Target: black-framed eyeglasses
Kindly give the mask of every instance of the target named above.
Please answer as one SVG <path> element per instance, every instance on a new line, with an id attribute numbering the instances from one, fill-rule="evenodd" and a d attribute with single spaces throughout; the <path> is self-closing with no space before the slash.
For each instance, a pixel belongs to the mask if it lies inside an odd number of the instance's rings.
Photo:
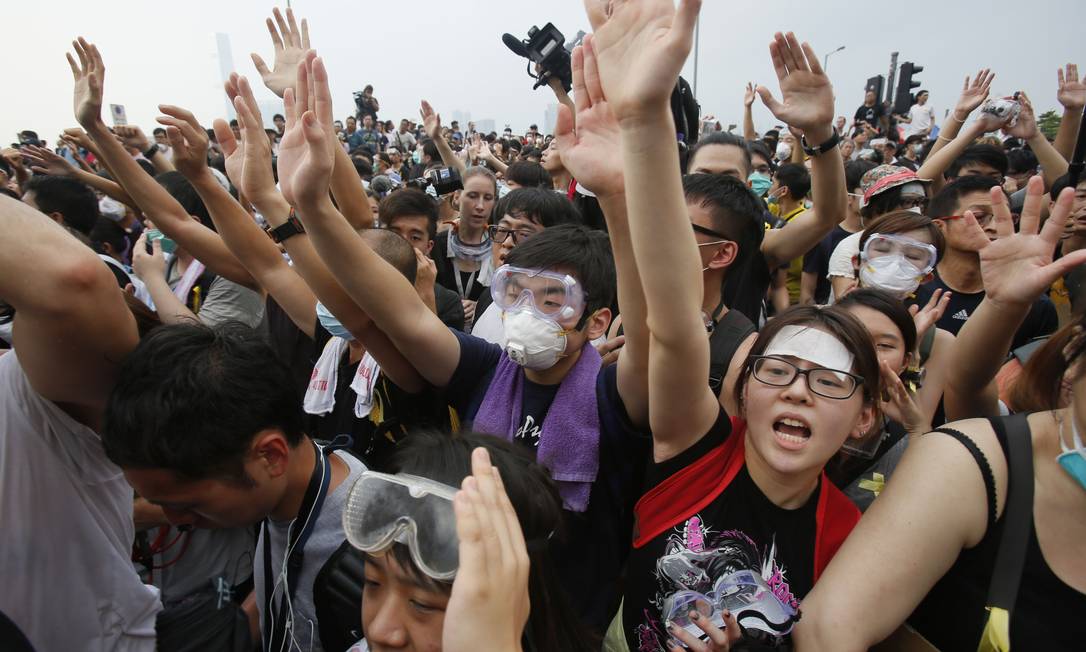
<path id="1" fill-rule="evenodd" d="M 717 238 L 724 240 L 731 241 L 731 238 L 719 232 L 709 228 L 701 226 L 692 222 L 691 225 L 692 229 L 697 233 Z"/>
<path id="2" fill-rule="evenodd" d="M 492 225 L 488 227 L 488 234 L 492 241 L 496 243 L 504 243 L 509 237 L 513 237 L 513 244 L 518 245 L 535 235 L 535 231 L 524 230 L 518 231 L 509 229 L 496 225 Z"/>
<path id="3" fill-rule="evenodd" d="M 779 387 L 790 386 L 800 375 L 804 376 L 809 390 L 815 394 L 829 399 L 842 400 L 849 399 L 863 382 L 863 377 L 848 372 L 820 367 L 802 369 L 785 359 L 772 356 L 755 356 L 752 371 L 755 379 L 764 384 Z"/>

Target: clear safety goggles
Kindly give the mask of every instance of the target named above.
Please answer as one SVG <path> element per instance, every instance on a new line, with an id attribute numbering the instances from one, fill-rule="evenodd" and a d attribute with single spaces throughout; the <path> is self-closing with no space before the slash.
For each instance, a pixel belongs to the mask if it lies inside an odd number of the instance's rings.
<path id="1" fill-rule="evenodd" d="M 865 260 L 871 260 L 885 256 L 899 254 L 923 275 L 933 270 L 937 261 L 937 249 L 932 245 L 902 235 L 877 233 L 871 236 L 866 242 L 862 253 Z"/>
<path id="2" fill-rule="evenodd" d="M 737 622 L 745 629 L 755 629 L 778 635 L 788 633 L 798 619 L 798 612 L 778 599 L 761 576 L 748 570 L 742 570 L 718 579 L 710 593 L 704 594 L 690 590 L 679 591 L 671 595 L 665 600 L 661 614 L 665 624 L 680 627 L 697 638 L 704 636 L 702 629 L 697 626 L 696 622 L 710 622 L 720 628 L 724 629 L 723 611 L 729 611 Z M 690 618 L 691 612 L 699 614 L 699 619 L 695 621 Z"/>
<path id="3" fill-rule="evenodd" d="M 560 321 L 570 319 L 581 313 L 585 306 L 585 294 L 578 281 L 568 274 L 502 265 L 493 274 L 490 287 L 493 300 L 503 311 L 511 311 L 520 308 L 528 308 L 545 317 Z"/>
<path id="4" fill-rule="evenodd" d="M 393 475 L 367 471 L 362 473 L 350 491 L 343 514 L 343 525 L 347 540 L 355 547 L 369 554 L 383 553 L 396 542 L 408 547 L 412 559 L 421 571 L 435 580 L 448 581 L 455 577 L 458 567 L 458 538 L 452 501 L 458 489 L 425 478 L 404 474 Z"/>

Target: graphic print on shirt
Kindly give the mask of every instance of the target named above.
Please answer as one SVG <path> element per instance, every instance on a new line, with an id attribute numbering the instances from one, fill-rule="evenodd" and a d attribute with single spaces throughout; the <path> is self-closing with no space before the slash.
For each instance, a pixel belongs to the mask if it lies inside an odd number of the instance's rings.
<path id="1" fill-rule="evenodd" d="M 709 639 L 688 616 L 695 610 L 705 619 L 719 627 L 724 628 L 722 612 L 727 609 L 745 630 L 746 638 L 773 644 L 788 634 L 799 619 L 799 602 L 791 591 L 783 568 L 777 565 L 775 541 L 762 555 L 753 540 L 739 530 L 717 532 L 705 525 L 700 515 L 695 515 L 674 529 L 667 541 L 663 554 L 657 561 L 654 574 L 658 590 L 651 602 L 660 614 L 657 618 L 647 608 L 635 633 L 639 652 L 663 652 L 666 648 L 668 623 L 681 628 L 704 641 Z"/>
<path id="2" fill-rule="evenodd" d="M 534 448 L 538 448 L 540 437 L 542 424 L 536 424 L 535 420 L 532 415 L 526 415 L 524 421 L 514 434 L 514 440 L 519 441 Z"/>

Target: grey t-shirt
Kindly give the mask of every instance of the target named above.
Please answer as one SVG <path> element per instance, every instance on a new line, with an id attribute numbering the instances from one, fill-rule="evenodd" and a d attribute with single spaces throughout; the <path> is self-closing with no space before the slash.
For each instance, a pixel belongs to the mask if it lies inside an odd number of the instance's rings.
<path id="1" fill-rule="evenodd" d="M 160 589 L 162 602 L 168 608 L 174 603 L 198 592 L 215 590 L 217 578 L 223 578 L 229 588 L 238 584 L 251 576 L 255 536 L 251 527 L 220 529 L 195 529 L 182 536 L 176 527 L 170 526 L 165 538 L 165 542 L 176 541 L 174 545 L 154 558 L 155 565 L 160 568 L 154 573 L 154 584 Z M 158 532 L 157 528 L 150 531 L 151 539 L 155 538 Z M 233 596 L 240 601 L 244 596 Z"/>
<path id="2" fill-rule="evenodd" d="M 214 279 L 208 289 L 207 296 L 202 302 L 197 316 L 204 325 L 213 326 L 228 321 L 238 321 L 252 328 L 256 328 L 263 321 L 264 311 L 264 298 L 259 294 L 245 287 L 219 276 Z M 167 282 L 172 290 L 179 283 L 183 275 L 179 265 L 172 260 L 167 268 Z"/>
<path id="3" fill-rule="evenodd" d="M 326 497 L 314 528 L 304 549 L 303 565 L 298 577 L 298 582 L 291 604 L 294 624 L 293 637 L 302 651 L 323 652 L 319 634 L 313 596 L 313 586 L 317 575 L 330 556 L 340 547 L 345 539 L 342 523 L 342 514 L 349 491 L 362 472 L 366 470 L 362 462 L 348 453 L 336 450 L 335 454 L 347 464 L 350 470 L 349 476 Z M 282 568 L 289 527 L 292 521 L 276 522 L 269 519 L 268 525 L 271 541 L 271 556 L 273 573 L 278 589 L 273 597 L 273 604 L 278 602 L 286 583 L 273 570 Z M 254 565 L 255 589 L 263 632 L 265 613 L 264 558 L 263 547 L 264 529 L 262 527 L 257 543 Z"/>

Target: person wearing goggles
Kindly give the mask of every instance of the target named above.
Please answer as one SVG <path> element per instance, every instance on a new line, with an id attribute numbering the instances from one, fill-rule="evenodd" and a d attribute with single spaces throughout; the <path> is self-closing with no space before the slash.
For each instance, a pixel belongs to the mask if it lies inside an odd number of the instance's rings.
<path id="1" fill-rule="evenodd" d="M 853 259 L 854 270 L 859 286 L 883 290 L 903 299 L 914 293 L 920 285 L 930 279 L 944 245 L 942 233 L 930 218 L 908 211 L 895 211 L 868 223 L 860 238 L 860 253 Z"/>
<path id="2" fill-rule="evenodd" d="M 527 460 L 508 443 L 475 433 L 446 434 L 422 431 L 413 432 L 387 464 L 388 473 L 365 471 L 351 488 L 342 517 L 347 540 L 366 558 L 361 620 L 366 637 L 349 652 L 378 652 L 389 649 L 458 650 L 476 649 L 483 639 L 501 649 L 571 650 L 588 652 L 592 637 L 581 628 L 559 586 L 545 545 L 562 520 L 561 502 L 545 469 Z M 497 546 L 487 545 L 486 534 L 497 534 Z"/>
<path id="3" fill-rule="evenodd" d="M 514 362 L 528 369 L 541 370 L 549 368 L 566 354 L 568 335 L 580 329 L 584 322 L 585 293 L 578 282 L 569 274 L 504 265 L 495 271 L 491 281 L 491 294 L 494 304 L 504 313 L 505 351 Z"/>

